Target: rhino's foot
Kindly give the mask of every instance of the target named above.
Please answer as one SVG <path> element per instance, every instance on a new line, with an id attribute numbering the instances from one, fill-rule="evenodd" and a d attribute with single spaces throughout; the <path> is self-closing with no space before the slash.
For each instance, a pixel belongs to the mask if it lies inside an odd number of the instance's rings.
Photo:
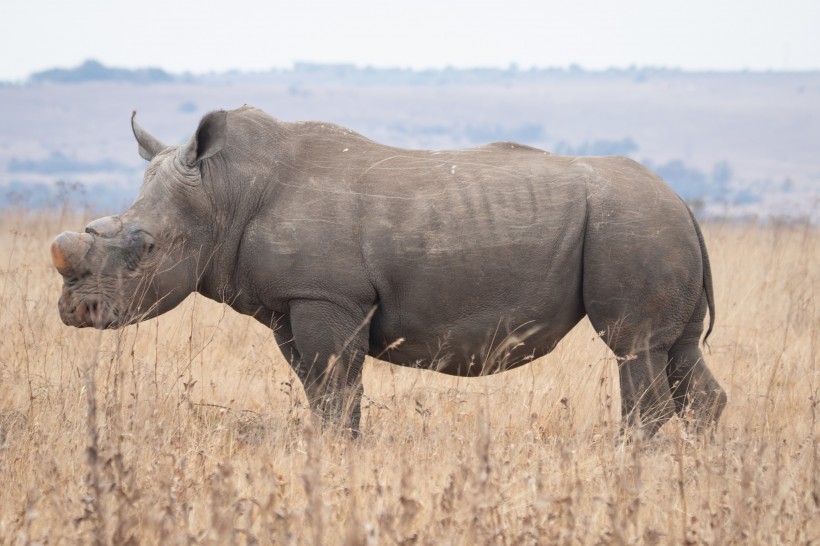
<path id="1" fill-rule="evenodd" d="M 683 408 L 679 413 L 680 417 L 684 420 L 687 431 L 693 434 L 701 436 L 712 436 L 728 400 L 726 393 L 721 388 L 717 390 L 693 392 L 686 397 Z"/>
<path id="2" fill-rule="evenodd" d="M 355 439 L 360 436 L 361 404 L 362 387 L 356 389 L 346 389 L 344 393 L 330 392 L 310 400 L 311 409 L 318 418 L 325 430 L 330 429 L 338 433 Z"/>

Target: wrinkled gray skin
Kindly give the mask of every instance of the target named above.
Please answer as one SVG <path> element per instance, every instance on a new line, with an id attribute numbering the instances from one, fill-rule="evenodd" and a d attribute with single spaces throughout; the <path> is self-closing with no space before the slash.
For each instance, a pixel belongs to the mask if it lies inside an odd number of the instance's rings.
<path id="1" fill-rule="evenodd" d="M 189 144 L 166 147 L 131 120 L 141 156 L 150 161 L 137 202 L 122 215 L 93 221 L 82 234 L 62 233 L 52 245 L 53 259 L 65 282 L 58 310 L 67 325 L 119 328 L 166 312 L 195 290 L 269 326 L 303 384 L 313 410 L 357 432 L 359 427 L 362 365 L 366 354 L 403 366 L 427 368 L 451 375 L 474 376 L 511 369 L 546 354 L 586 315 L 619 359 L 624 433 L 639 429 L 649 437 L 674 413 L 691 408 L 697 430 L 715 425 L 726 403 L 726 396 L 706 366 L 699 345 L 707 306 L 714 317 L 709 263 L 700 230 L 686 205 L 656 175 L 629 159 L 614 157 L 563 157 L 513 143 L 496 143 L 463 151 L 411 151 L 380 145 L 342 127 L 324 123 L 283 123 L 251 107 L 205 115 Z"/>

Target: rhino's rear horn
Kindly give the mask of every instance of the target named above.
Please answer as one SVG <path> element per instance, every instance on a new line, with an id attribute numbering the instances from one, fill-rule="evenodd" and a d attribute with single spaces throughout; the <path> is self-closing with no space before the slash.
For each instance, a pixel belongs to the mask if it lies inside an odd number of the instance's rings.
<path id="1" fill-rule="evenodd" d="M 166 148 L 166 146 L 140 126 L 135 120 L 136 111 L 133 111 L 131 119 L 132 129 L 135 137 L 138 143 L 138 151 L 140 156 L 145 160 L 150 161 L 160 152 Z"/>
<path id="2" fill-rule="evenodd" d="M 90 234 L 99 236 L 105 238 L 109 238 L 114 237 L 122 231 L 123 225 L 121 219 L 116 216 L 107 216 L 93 221 L 86 225 L 85 232 Z"/>
<path id="3" fill-rule="evenodd" d="M 66 277 L 78 277 L 83 270 L 81 264 L 93 242 L 93 238 L 90 234 L 86 233 L 63 232 L 54 239 L 51 246 L 51 252 L 53 264 L 60 274 Z"/>

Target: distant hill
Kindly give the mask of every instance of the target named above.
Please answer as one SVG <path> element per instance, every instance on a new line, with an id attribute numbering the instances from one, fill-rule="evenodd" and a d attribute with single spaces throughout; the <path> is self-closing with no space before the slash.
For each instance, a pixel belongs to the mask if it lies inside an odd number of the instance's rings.
<path id="1" fill-rule="evenodd" d="M 580 66 L 522 69 L 513 64 L 506 68 L 481 67 L 460 69 L 451 67 L 420 70 L 392 67 L 380 68 L 350 64 L 295 63 L 291 68 L 273 68 L 269 70 L 244 72 L 235 70 L 202 74 L 173 74 L 157 68 L 126 69 L 106 66 L 96 60 L 91 59 L 74 68 L 54 68 L 32 74 L 28 79 L 28 84 L 53 83 L 115 82 L 146 84 L 177 82 L 208 84 L 270 84 L 285 83 L 299 85 L 312 84 L 441 86 L 446 85 L 481 85 L 546 83 L 558 79 L 590 79 L 616 77 L 641 82 L 654 78 L 686 77 L 694 74 L 672 68 L 656 67 L 631 67 L 623 69 L 616 68 L 594 71 L 585 70 Z"/>
<path id="2" fill-rule="evenodd" d="M 78 67 L 69 69 L 55 68 L 32 74 L 29 79 L 29 83 L 58 83 L 111 82 L 119 82 L 145 84 L 170 82 L 174 80 L 173 76 L 159 68 L 148 68 L 132 70 L 107 67 L 95 60 L 88 60 Z"/>

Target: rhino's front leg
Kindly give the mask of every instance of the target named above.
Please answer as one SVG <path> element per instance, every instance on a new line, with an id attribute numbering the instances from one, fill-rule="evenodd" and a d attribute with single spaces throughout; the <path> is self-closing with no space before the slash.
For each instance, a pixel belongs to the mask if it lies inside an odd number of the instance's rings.
<path id="1" fill-rule="evenodd" d="M 319 414 L 324 421 L 338 424 L 346 428 L 355 436 L 359 433 L 361 409 L 362 384 L 361 380 L 363 363 L 368 349 L 369 330 L 366 313 L 352 311 L 330 302 L 318 300 L 298 300 L 291 302 L 288 324 L 292 338 L 283 351 L 286 357 L 290 356 L 292 365 L 303 384 L 311 409 Z"/>

